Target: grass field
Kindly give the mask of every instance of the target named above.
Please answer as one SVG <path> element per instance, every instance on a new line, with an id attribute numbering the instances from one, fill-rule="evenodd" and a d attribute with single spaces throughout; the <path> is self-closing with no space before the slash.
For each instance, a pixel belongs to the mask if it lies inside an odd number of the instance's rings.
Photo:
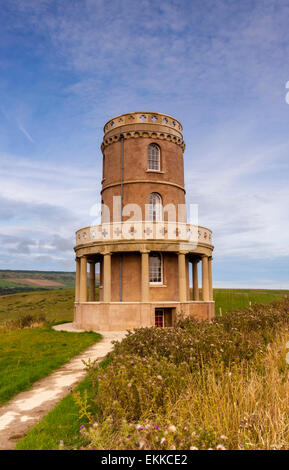
<path id="1" fill-rule="evenodd" d="M 74 289 L 68 289 L 58 290 L 54 289 L 49 291 L 39 291 L 19 293 L 0 296 L 0 321 L 8 319 L 18 318 L 22 315 L 28 314 L 37 315 L 45 315 L 50 322 L 58 322 L 73 321 Z M 280 299 L 285 295 L 289 295 L 289 290 L 278 290 L 236 289 L 214 289 L 214 297 L 216 304 L 216 314 L 218 315 L 221 307 L 223 313 L 230 310 L 238 309 L 242 309 L 248 306 L 250 301 L 253 303 L 262 303 L 266 304 L 274 300 Z M 98 289 L 96 289 L 96 298 L 98 298 Z"/>
<path id="2" fill-rule="evenodd" d="M 64 289 L 62 290 L 39 291 L 5 295 L 0 297 L 0 322 L 2 320 L 18 318 L 23 315 L 27 314 L 36 315 L 45 315 L 46 319 L 51 322 L 72 321 L 73 317 L 74 289 Z"/>
<path id="3" fill-rule="evenodd" d="M 24 292 L 33 292 L 40 289 L 44 290 L 61 289 L 74 288 L 75 282 L 75 272 L 43 271 L 33 271 L 11 270 L 0 270 L 0 295 L 19 293 Z M 96 285 L 98 285 L 99 279 L 99 274 L 96 272 Z"/>
<path id="4" fill-rule="evenodd" d="M 267 304 L 275 300 L 277 300 L 285 296 L 285 295 L 289 296 L 289 290 L 277 290 L 255 289 L 214 289 L 215 311 L 218 316 L 220 312 L 220 308 L 222 309 L 222 313 L 233 310 L 238 309 L 243 309 L 249 306 L 250 301 L 253 304 L 258 303 L 263 304 Z"/>
<path id="5" fill-rule="evenodd" d="M 41 289 L 45 290 L 58 289 L 73 288 L 75 283 L 75 273 L 71 272 L 32 271 L 12 270 L 0 270 L 0 295 L 34 291 Z"/>
<path id="6" fill-rule="evenodd" d="M 215 325 L 207 323 L 203 325 L 184 323 L 181 330 L 171 331 L 147 329 L 137 332 L 118 346 L 115 353 L 105 364 L 105 370 L 91 370 L 92 381 L 85 380 L 76 388 L 82 395 L 82 408 L 91 413 L 91 420 L 80 416 L 80 411 L 71 394 L 66 397 L 35 427 L 16 445 L 19 450 L 96 448 L 101 449 L 202 449 L 233 450 L 276 449 L 289 450 L 289 431 L 287 422 L 289 393 L 288 382 L 289 367 L 286 363 L 286 344 L 288 340 L 288 299 L 284 300 L 271 306 L 258 306 L 220 318 Z M 85 389 L 89 406 L 84 406 Z M 92 383 L 97 383 L 93 393 Z M 186 353 L 189 346 L 191 356 Z M 176 352 L 176 343 L 180 348 Z"/>
<path id="7" fill-rule="evenodd" d="M 101 338 L 100 334 L 90 332 L 84 333 L 73 333 L 54 331 L 49 326 L 41 328 L 30 328 L 11 331 L 0 332 L 0 405 L 7 401 L 18 392 L 28 389 L 37 380 L 46 376 L 86 348 L 93 344 Z"/>

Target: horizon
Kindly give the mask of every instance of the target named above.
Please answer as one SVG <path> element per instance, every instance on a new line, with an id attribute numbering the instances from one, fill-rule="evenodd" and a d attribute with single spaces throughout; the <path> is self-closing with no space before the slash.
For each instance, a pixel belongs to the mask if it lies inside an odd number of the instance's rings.
<path id="1" fill-rule="evenodd" d="M 153 4 L 147 0 L 136 2 L 78 0 L 60 5 L 56 0 L 12 0 L 1 7 L 0 84 L 0 157 L 1 161 L 0 182 L 0 264 L 1 270 L 75 272 L 73 248 L 76 230 L 91 224 L 94 218 L 93 208 L 100 200 L 102 158 L 100 148 L 103 127 L 108 120 L 118 115 L 144 108 L 171 115 L 182 123 L 186 149 L 184 155 L 187 204 L 199 204 L 199 224 L 212 229 L 214 246 L 213 283 L 215 288 L 289 289 L 288 203 L 289 199 L 288 123 L 289 119 L 289 57 L 288 1 L 250 0 L 226 2 L 177 0 L 163 1 Z"/>

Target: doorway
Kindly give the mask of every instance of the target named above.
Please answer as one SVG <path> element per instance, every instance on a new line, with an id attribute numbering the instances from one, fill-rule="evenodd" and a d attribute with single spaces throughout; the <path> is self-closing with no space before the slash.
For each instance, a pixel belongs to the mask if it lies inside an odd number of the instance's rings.
<path id="1" fill-rule="evenodd" d="M 172 308 L 156 308 L 155 311 L 155 326 L 158 327 L 171 327 L 173 323 L 172 318 Z"/>

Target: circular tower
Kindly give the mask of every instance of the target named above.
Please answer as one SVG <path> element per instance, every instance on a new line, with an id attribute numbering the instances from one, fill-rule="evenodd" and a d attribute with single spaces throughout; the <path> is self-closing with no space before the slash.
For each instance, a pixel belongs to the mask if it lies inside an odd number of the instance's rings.
<path id="1" fill-rule="evenodd" d="M 101 148 L 103 156 L 103 172 L 101 196 L 102 208 L 101 224 L 81 229 L 76 233 L 76 268 L 75 323 L 82 328 L 100 330 L 123 330 L 144 326 L 172 326 L 178 313 L 211 319 L 214 315 L 211 262 L 213 249 L 210 229 L 187 223 L 185 199 L 183 153 L 185 146 L 180 122 L 168 115 L 149 112 L 135 112 L 118 116 L 105 123 L 104 136 Z M 95 264 L 99 263 L 99 295 L 97 301 L 95 295 Z M 202 287 L 200 292 L 198 284 L 198 264 L 200 260 L 202 265 Z M 87 266 L 88 262 L 90 266 L 89 281 L 89 292 L 87 292 Z M 190 290 L 190 278 L 193 284 Z"/>

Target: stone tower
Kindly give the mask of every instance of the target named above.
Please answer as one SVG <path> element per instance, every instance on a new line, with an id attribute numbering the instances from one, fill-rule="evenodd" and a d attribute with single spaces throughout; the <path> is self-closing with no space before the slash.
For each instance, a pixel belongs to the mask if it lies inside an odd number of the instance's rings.
<path id="1" fill-rule="evenodd" d="M 104 137 L 101 147 L 103 158 L 103 172 L 101 196 L 102 208 L 101 224 L 80 229 L 76 234 L 76 268 L 75 323 L 82 328 L 100 330 L 122 330 L 145 326 L 172 326 L 178 312 L 204 319 L 214 317 L 211 262 L 213 249 L 210 229 L 186 223 L 183 153 L 185 148 L 181 124 L 171 116 L 149 112 L 135 112 L 118 116 L 108 121 L 104 127 Z M 95 264 L 99 263 L 100 282 L 99 299 L 95 300 Z M 199 295 L 198 276 L 198 264 L 201 260 L 202 268 L 202 289 Z M 87 267 L 89 263 L 89 292 L 87 292 Z M 191 296 L 190 277 L 194 283 Z M 190 264 L 193 272 L 190 276 Z"/>

